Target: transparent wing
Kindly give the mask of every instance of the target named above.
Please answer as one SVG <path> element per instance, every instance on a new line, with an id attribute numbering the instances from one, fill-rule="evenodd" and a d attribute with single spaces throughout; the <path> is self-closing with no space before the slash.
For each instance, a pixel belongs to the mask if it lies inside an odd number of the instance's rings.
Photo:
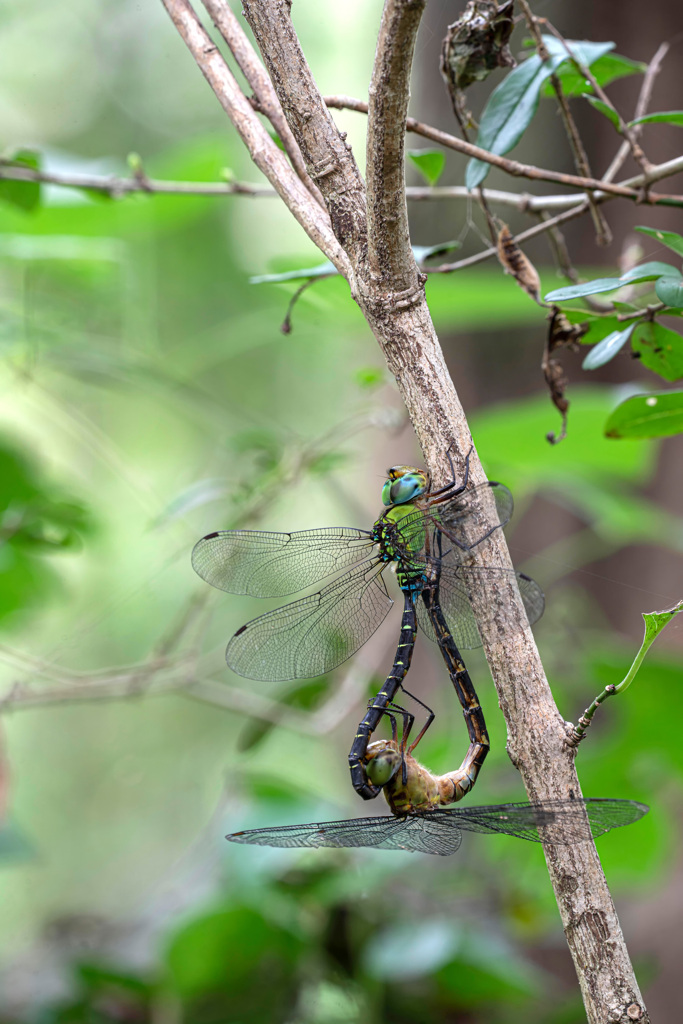
<path id="1" fill-rule="evenodd" d="M 280 597 L 295 593 L 357 562 L 366 556 L 373 543 L 370 532 L 349 528 L 325 528 L 289 533 L 236 530 L 215 532 L 201 539 L 192 551 L 192 565 L 200 577 L 216 588 L 235 594 L 259 597 Z"/>
<path id="2" fill-rule="evenodd" d="M 491 568 L 449 565 L 446 560 L 440 564 L 429 562 L 438 574 L 438 597 L 440 605 L 457 646 L 462 649 L 473 649 L 482 645 L 476 616 L 468 593 L 476 594 L 477 612 L 480 621 L 485 624 L 494 623 L 503 634 L 514 628 L 514 623 L 506 623 L 505 616 L 501 614 L 501 599 L 504 607 L 505 589 L 516 583 L 519 589 L 530 624 L 534 624 L 543 614 L 545 599 L 542 591 L 536 582 L 524 574 L 502 568 Z M 426 636 L 434 640 L 434 634 L 425 605 L 420 601 L 417 606 L 418 622 Z"/>
<path id="3" fill-rule="evenodd" d="M 503 484 L 488 482 L 471 489 L 442 504 L 436 503 L 425 509 L 417 510 L 402 519 L 397 531 L 396 548 L 406 558 L 414 557 L 415 553 L 424 549 L 425 539 L 435 528 L 444 533 L 448 539 L 448 545 L 458 552 L 460 561 L 467 557 L 472 548 L 483 541 L 493 530 L 506 524 L 511 517 L 514 504 L 512 494 Z"/>
<path id="4" fill-rule="evenodd" d="M 460 830 L 451 823 L 447 826 L 428 816 L 409 816 L 405 818 L 381 816 L 340 821 L 267 828 L 234 833 L 225 837 L 231 842 L 280 847 L 366 847 L 378 849 L 390 849 L 444 855 L 454 854 L 458 849 L 462 838 Z"/>
<path id="5" fill-rule="evenodd" d="M 234 833 L 225 837 L 231 842 L 279 847 L 363 847 L 404 850 L 445 856 L 455 853 L 461 844 L 463 830 L 488 834 L 497 833 L 537 842 L 545 841 L 557 845 L 569 845 L 597 837 L 612 829 L 630 824 L 640 819 L 649 809 L 647 805 L 629 800 L 587 798 L 579 800 L 545 802 L 541 804 L 519 803 L 430 811 L 401 818 L 386 816 L 266 828 Z M 545 832 L 542 838 L 539 827 Z"/>
<path id="6" fill-rule="evenodd" d="M 451 821 L 461 830 L 484 833 L 499 833 L 537 842 L 548 841 L 557 845 L 568 845 L 599 836 L 615 828 L 631 824 L 645 815 L 649 809 L 647 805 L 631 800 L 588 798 L 584 799 L 547 801 L 539 804 L 521 803 L 438 810 L 431 812 L 436 817 Z M 544 827 L 545 836 L 541 836 L 538 829 Z"/>
<path id="7" fill-rule="evenodd" d="M 329 672 L 355 653 L 377 629 L 386 616 L 393 603 L 380 576 L 386 564 L 368 560 L 314 594 L 271 611 L 249 622 L 234 634 L 226 649 L 226 662 L 235 673 L 249 678 L 272 682 L 314 677 Z"/>

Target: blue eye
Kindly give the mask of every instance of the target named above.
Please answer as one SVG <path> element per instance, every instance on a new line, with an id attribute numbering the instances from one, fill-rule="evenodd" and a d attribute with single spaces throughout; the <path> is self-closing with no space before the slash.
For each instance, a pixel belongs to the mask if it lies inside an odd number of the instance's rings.
<path id="1" fill-rule="evenodd" d="M 427 491 L 427 481 L 423 472 L 413 474 L 406 474 L 394 480 L 387 480 L 382 490 L 382 500 L 385 505 L 401 504 L 411 501 Z"/>

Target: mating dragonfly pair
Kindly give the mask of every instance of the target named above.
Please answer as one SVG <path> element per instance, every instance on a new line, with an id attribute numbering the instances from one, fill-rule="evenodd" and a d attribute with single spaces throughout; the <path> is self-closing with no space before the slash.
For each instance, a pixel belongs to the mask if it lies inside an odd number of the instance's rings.
<path id="1" fill-rule="evenodd" d="M 211 585 L 230 593 L 259 597 L 280 597 L 293 594 L 336 574 L 336 578 L 315 593 L 263 614 L 239 629 L 225 650 L 228 667 L 242 676 L 269 682 L 325 675 L 355 653 L 379 627 L 393 605 L 383 576 L 391 565 L 404 598 L 401 626 L 393 668 L 360 724 L 349 755 L 352 784 L 365 800 L 384 792 L 393 815 L 241 832 L 226 837 L 233 842 L 280 846 L 364 846 L 449 854 L 459 848 L 462 829 L 503 833 L 537 841 L 571 844 L 636 820 L 646 812 L 645 804 L 618 800 L 576 800 L 446 809 L 472 789 L 490 746 L 482 709 L 459 650 L 481 646 L 478 622 L 499 637 L 523 626 L 516 614 L 518 591 L 531 625 L 539 619 L 544 609 L 543 591 L 529 577 L 505 568 L 484 568 L 470 564 L 474 548 L 511 519 L 513 498 L 506 486 L 492 482 L 468 489 L 469 456 L 462 483 L 457 487 L 454 473 L 446 486 L 432 490 L 428 473 L 409 465 L 391 468 L 381 495 L 385 508 L 371 530 L 328 528 L 287 533 L 236 530 L 211 533 L 197 543 L 191 559 L 196 572 Z M 470 745 L 460 769 L 437 777 L 411 756 L 435 715 L 403 687 L 419 628 L 439 646 L 466 721 Z M 401 689 L 427 711 L 426 723 L 410 746 L 406 746 L 415 717 L 393 701 Z M 392 741 L 369 741 L 384 715 L 392 721 Z M 398 741 L 396 715 L 403 719 L 402 738 Z"/>

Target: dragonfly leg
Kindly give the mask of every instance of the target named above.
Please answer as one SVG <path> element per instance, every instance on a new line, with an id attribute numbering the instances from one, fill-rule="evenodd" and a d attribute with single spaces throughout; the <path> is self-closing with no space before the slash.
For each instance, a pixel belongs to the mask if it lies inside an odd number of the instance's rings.
<path id="1" fill-rule="evenodd" d="M 424 708 L 428 716 L 421 730 L 416 738 L 407 749 L 407 754 L 410 755 L 416 747 L 436 717 L 432 709 L 410 692 L 403 688 L 403 692 L 413 699 L 417 703 Z M 404 746 L 407 738 L 404 731 Z"/>
<path id="2" fill-rule="evenodd" d="M 402 779 L 403 785 L 407 785 L 407 766 L 405 756 L 405 748 L 408 737 L 413 727 L 415 716 L 410 712 L 394 702 L 392 702 L 386 707 L 380 707 L 381 714 L 384 715 L 390 719 L 392 728 L 392 740 L 399 750 L 401 754 L 402 766 Z M 397 729 L 396 714 L 400 715 L 403 719 L 402 732 L 402 738 L 399 746 Z M 412 693 L 407 695 L 412 697 Z"/>
<path id="3" fill-rule="evenodd" d="M 456 487 L 456 476 L 454 464 L 449 449 L 447 456 L 451 472 L 451 480 L 445 485 L 430 492 L 429 499 L 436 496 L 448 493 L 448 499 L 461 493 L 466 489 L 469 477 L 469 462 L 471 454 L 473 450 L 473 445 L 465 458 L 465 471 L 463 477 L 463 481 L 460 486 Z"/>

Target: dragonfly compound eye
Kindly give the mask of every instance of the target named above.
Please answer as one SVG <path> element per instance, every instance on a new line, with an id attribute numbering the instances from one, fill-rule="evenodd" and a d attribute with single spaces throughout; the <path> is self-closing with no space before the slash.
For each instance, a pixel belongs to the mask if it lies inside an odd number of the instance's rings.
<path id="1" fill-rule="evenodd" d="M 382 500 L 385 505 L 402 504 L 413 500 L 426 492 L 429 487 L 429 478 L 425 472 L 411 467 L 396 467 L 389 470 L 390 475 L 383 486 L 382 495 Z"/>
<path id="2" fill-rule="evenodd" d="M 382 752 L 371 758 L 368 762 L 366 767 L 366 771 L 368 778 L 372 784 L 380 788 L 386 786 L 398 771 L 401 765 L 401 759 L 400 755 L 397 751 L 389 749 Z"/>

